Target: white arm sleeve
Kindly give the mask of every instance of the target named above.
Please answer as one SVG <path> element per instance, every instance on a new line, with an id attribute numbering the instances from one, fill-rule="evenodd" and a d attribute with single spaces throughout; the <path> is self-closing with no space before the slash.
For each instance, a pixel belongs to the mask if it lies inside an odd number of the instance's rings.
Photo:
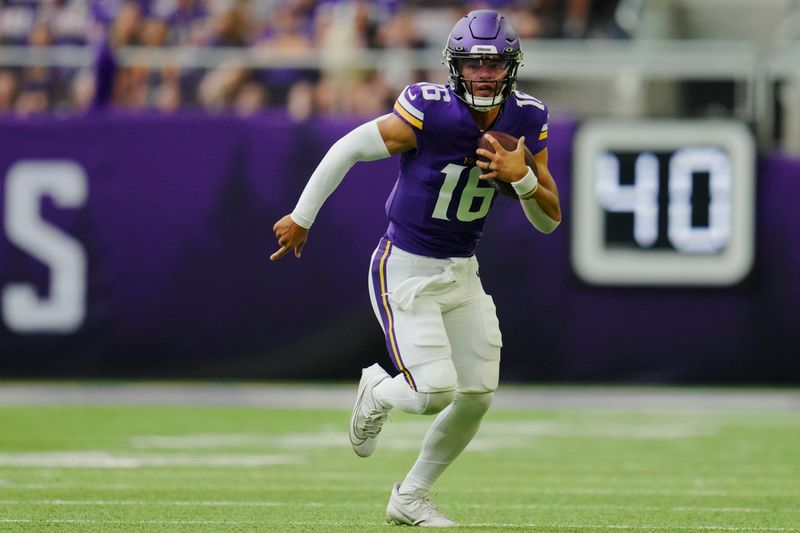
<path id="1" fill-rule="evenodd" d="M 533 196 L 538 189 L 539 185 L 538 180 L 532 168 L 529 167 L 526 176 L 522 179 L 512 183 L 512 185 L 520 197 L 520 203 L 524 213 L 533 226 L 541 232 L 548 234 L 556 229 L 560 222 L 549 217 L 541 208 Z"/>
<path id="2" fill-rule="evenodd" d="M 536 229 L 543 233 L 549 234 L 557 228 L 560 222 L 549 217 L 542 209 L 534 198 L 524 200 L 520 200 L 521 207 L 527 218 Z"/>
<path id="3" fill-rule="evenodd" d="M 550 234 L 561 222 L 553 219 L 544 212 L 534 197 L 535 192 L 538 190 L 539 184 L 537 179 L 533 170 L 529 167 L 528 174 L 521 180 L 511 184 L 520 196 L 520 203 L 524 213 L 533 226 L 542 233 Z"/>
<path id="4" fill-rule="evenodd" d="M 373 120 L 356 128 L 337 141 L 330 149 L 312 174 L 290 216 L 294 222 L 304 228 L 308 229 L 312 226 L 319 211 L 325 201 L 341 182 L 344 176 L 354 164 L 360 161 L 371 161 L 391 157 L 378 128 L 377 120 Z"/>
<path id="5" fill-rule="evenodd" d="M 520 200 L 519 202 L 522 206 L 522 210 L 533 225 L 533 227 L 544 233 L 552 233 L 558 226 L 562 222 L 559 220 L 554 220 L 545 213 L 534 198 L 529 199 L 531 200 Z"/>

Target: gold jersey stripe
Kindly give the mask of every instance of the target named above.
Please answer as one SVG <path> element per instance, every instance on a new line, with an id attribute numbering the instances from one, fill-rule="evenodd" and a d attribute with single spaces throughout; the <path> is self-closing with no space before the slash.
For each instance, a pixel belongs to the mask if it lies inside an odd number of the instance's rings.
<path id="1" fill-rule="evenodd" d="M 393 109 L 397 112 L 407 121 L 413 126 L 421 130 L 422 128 L 422 121 L 421 121 L 412 115 L 397 102 L 396 102 Z"/>

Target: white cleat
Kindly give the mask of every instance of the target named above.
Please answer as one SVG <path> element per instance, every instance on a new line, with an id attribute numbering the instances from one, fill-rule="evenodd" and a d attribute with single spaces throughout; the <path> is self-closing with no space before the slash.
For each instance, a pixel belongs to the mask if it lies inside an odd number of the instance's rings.
<path id="1" fill-rule="evenodd" d="M 391 378 L 377 363 L 363 370 L 358 389 L 357 396 L 350 421 L 349 432 L 350 441 L 356 454 L 362 457 L 368 457 L 373 453 L 377 443 L 377 438 L 383 424 L 387 418 L 389 410 L 379 407 L 373 395 L 374 388 L 385 379 Z"/>
<path id="2" fill-rule="evenodd" d="M 457 524 L 443 515 L 427 496 L 418 491 L 412 494 L 402 494 L 398 492 L 400 482 L 394 484 L 387 508 L 387 521 L 399 525 L 406 525 L 426 527 L 453 527 Z"/>

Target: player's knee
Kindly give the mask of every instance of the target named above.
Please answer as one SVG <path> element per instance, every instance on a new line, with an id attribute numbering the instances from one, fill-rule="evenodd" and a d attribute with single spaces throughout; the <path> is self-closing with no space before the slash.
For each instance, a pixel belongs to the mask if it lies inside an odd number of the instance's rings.
<path id="1" fill-rule="evenodd" d="M 416 384 L 417 389 L 415 393 L 416 413 L 429 415 L 438 413 L 453 402 L 455 391 L 457 387 L 457 374 L 451 359 L 447 357 L 412 366 L 409 370 Z"/>
<path id="2" fill-rule="evenodd" d="M 438 413 L 453 402 L 455 391 L 442 391 L 440 392 L 414 392 L 414 401 L 412 405 L 408 405 L 404 411 L 415 414 L 430 415 Z"/>
<path id="3" fill-rule="evenodd" d="M 453 398 L 454 408 L 462 412 L 471 418 L 480 418 L 490 409 L 493 399 L 494 392 L 472 393 L 457 392 Z"/>
<path id="4" fill-rule="evenodd" d="M 453 402 L 455 394 L 455 391 L 443 391 L 445 392 L 427 393 L 428 396 L 425 409 L 420 413 L 425 415 L 437 414 Z"/>
<path id="5" fill-rule="evenodd" d="M 414 380 L 418 391 L 429 393 L 437 393 L 451 391 L 455 391 L 457 384 L 457 374 L 452 362 L 449 358 L 443 358 L 438 360 L 428 362 L 414 366 L 409 369 Z"/>
<path id="6" fill-rule="evenodd" d="M 498 387 L 499 377 L 499 356 L 497 360 L 483 361 L 473 365 L 459 368 L 459 381 L 457 391 L 461 393 L 477 394 L 493 392 Z"/>

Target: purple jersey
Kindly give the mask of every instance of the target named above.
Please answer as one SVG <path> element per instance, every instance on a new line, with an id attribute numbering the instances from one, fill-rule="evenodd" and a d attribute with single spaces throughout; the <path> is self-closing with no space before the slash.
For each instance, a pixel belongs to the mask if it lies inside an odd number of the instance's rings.
<path id="1" fill-rule="evenodd" d="M 496 192 L 488 183 L 479 180 L 481 169 L 475 166 L 476 150 L 482 132 L 476 124 L 466 104 L 455 96 L 449 86 L 429 83 L 416 83 L 406 87 L 395 103 L 393 112 L 413 127 L 417 140 L 417 149 L 402 154 L 398 179 L 386 205 L 389 222 L 386 237 L 401 249 L 415 254 L 439 258 L 473 256 Z M 516 137 L 525 136 L 527 147 L 535 154 L 547 147 L 547 108 L 540 100 L 516 90 L 502 105 L 501 113 L 491 129 L 505 132 Z"/>

